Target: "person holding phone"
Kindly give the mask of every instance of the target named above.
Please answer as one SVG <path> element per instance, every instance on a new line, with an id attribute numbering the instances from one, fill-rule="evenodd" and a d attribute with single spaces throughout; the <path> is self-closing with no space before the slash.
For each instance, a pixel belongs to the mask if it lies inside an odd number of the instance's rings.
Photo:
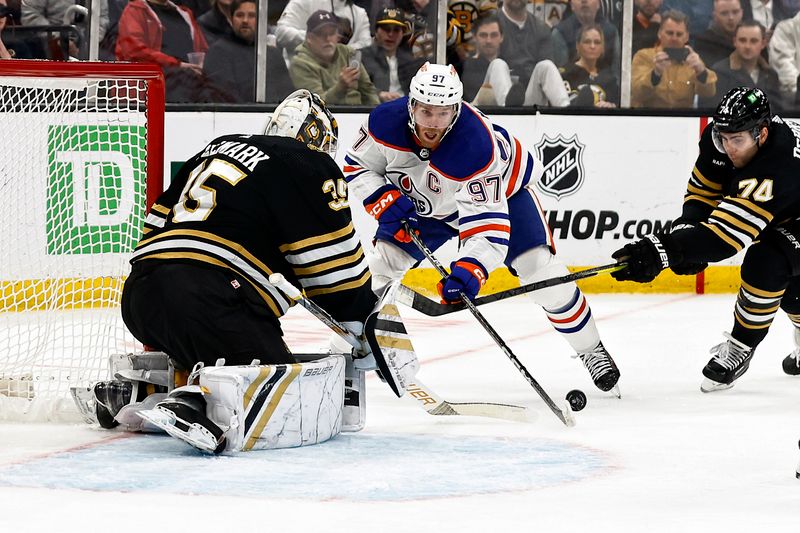
<path id="1" fill-rule="evenodd" d="M 360 53 L 339 42 L 339 27 L 336 16 L 331 12 L 318 10 L 308 18 L 305 42 L 296 48 L 296 54 L 290 65 L 290 74 L 295 87 L 304 88 L 318 94 L 329 104 L 376 105 L 380 102 L 375 87 L 360 60 Z"/>
<path id="2" fill-rule="evenodd" d="M 658 34 L 659 42 L 655 47 L 642 49 L 635 54 L 632 61 L 631 88 L 631 107 L 666 108 L 693 108 L 695 96 L 710 97 L 716 93 L 717 76 L 713 71 L 707 68 L 702 58 L 689 45 L 689 33 L 686 15 L 678 11 L 670 10 L 663 14 Z"/>

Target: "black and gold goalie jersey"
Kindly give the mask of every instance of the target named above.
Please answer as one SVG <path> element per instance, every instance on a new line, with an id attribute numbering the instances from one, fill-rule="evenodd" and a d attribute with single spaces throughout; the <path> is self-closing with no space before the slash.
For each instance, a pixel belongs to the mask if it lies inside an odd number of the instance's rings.
<path id="1" fill-rule="evenodd" d="M 800 126 L 785 122 L 777 116 L 772 119 L 767 140 L 748 164 L 741 168 L 735 168 L 727 155 L 718 151 L 712 142 L 712 124 L 705 128 L 700 143 L 700 152 L 687 188 L 681 220 L 697 224 L 696 230 L 679 231 L 674 234 L 684 253 L 685 260 L 718 261 L 734 255 L 748 246 L 766 229 L 782 225 L 800 217 Z"/>
<path id="2" fill-rule="evenodd" d="M 136 247 L 131 261 L 174 261 L 200 263 L 232 271 L 252 285 L 277 317 L 283 315 L 292 303 L 267 281 L 271 273 L 279 272 L 339 320 L 364 321 L 376 301 L 370 287 L 370 275 L 365 257 L 353 225 L 348 204 L 346 183 L 336 163 L 325 153 L 313 151 L 294 139 L 270 136 L 230 135 L 217 138 L 183 165 L 174 180 L 153 206 L 146 220 L 143 238 Z"/>

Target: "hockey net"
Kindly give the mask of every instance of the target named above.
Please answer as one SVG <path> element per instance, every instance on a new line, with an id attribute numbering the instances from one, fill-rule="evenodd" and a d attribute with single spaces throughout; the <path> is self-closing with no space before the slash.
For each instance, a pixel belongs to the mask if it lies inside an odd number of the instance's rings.
<path id="1" fill-rule="evenodd" d="M 60 63 L 18 60 L 0 62 L 0 236 L 0 420 L 73 420 L 79 417 L 68 390 L 73 386 L 86 386 L 107 377 L 108 355 L 140 349 L 121 321 L 119 307 L 122 285 L 129 270 L 128 258 L 140 236 L 147 207 L 162 189 L 164 89 L 162 75 L 156 66 L 103 63 Z"/>

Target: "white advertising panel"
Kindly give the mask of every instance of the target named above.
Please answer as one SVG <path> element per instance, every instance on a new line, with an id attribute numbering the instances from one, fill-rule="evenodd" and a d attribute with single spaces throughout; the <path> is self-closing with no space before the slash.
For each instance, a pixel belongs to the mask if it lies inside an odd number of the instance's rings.
<path id="1" fill-rule="evenodd" d="M 534 185 L 556 240 L 559 253 L 570 265 L 595 265 L 609 262 L 611 253 L 622 245 L 657 229 L 664 229 L 679 215 L 687 181 L 696 157 L 700 126 L 699 118 L 671 117 L 631 117 L 544 115 L 503 115 L 490 118 L 508 129 L 541 163 Z M 170 113 L 167 118 L 166 145 L 167 177 L 170 161 L 184 161 L 217 136 L 234 133 L 262 131 L 268 115 L 253 113 Z M 338 113 L 340 148 L 337 158 L 340 164 L 366 115 Z M 362 240 L 368 245 L 375 225 L 357 205 L 353 211 L 356 224 L 362 232 Z M 457 251 L 454 241 L 439 252 L 443 260 L 448 260 Z"/>

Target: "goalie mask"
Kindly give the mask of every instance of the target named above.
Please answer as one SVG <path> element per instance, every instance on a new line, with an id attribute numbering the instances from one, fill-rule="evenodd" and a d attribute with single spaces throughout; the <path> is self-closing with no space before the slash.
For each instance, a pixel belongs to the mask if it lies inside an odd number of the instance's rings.
<path id="1" fill-rule="evenodd" d="M 772 116 L 769 102 L 764 92 L 757 88 L 737 87 L 727 92 L 722 98 L 713 116 L 713 123 L 712 138 L 715 146 L 721 153 L 726 153 L 720 133 L 728 133 L 749 132 L 754 142 L 758 143 L 761 128 L 768 127 Z"/>
<path id="2" fill-rule="evenodd" d="M 265 135 L 281 136 L 294 138 L 305 144 L 312 149 L 326 152 L 333 158 L 336 154 L 338 146 L 338 126 L 335 118 L 327 108 L 323 100 L 316 94 L 304 89 L 299 89 L 291 94 L 276 108 L 264 130 Z"/>
<path id="3" fill-rule="evenodd" d="M 463 90 L 463 85 L 454 67 L 450 65 L 433 64 L 426 62 L 418 71 L 411 81 L 408 101 L 409 125 L 414 135 L 418 135 L 416 126 L 419 121 L 415 116 L 415 106 L 419 103 L 434 106 L 450 106 L 454 110 L 449 124 L 440 125 L 418 123 L 421 127 L 441 127 L 445 130 L 442 138 L 448 133 L 458 119 L 461 109 Z"/>

